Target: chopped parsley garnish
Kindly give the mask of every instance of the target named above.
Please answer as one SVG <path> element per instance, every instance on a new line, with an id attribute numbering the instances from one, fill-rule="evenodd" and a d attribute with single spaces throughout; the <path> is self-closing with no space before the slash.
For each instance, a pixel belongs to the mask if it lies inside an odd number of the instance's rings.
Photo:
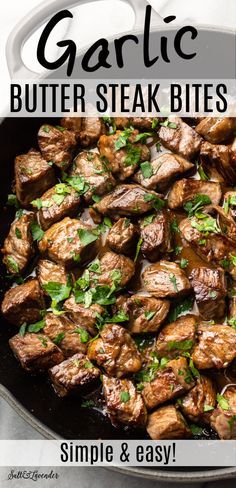
<path id="1" fill-rule="evenodd" d="M 137 261 L 141 248 L 143 240 L 141 237 L 140 237 L 138 241 L 135 254 L 134 261 L 135 262 Z"/>
<path id="2" fill-rule="evenodd" d="M 206 405 L 205 403 L 204 407 L 203 411 L 204 409 L 204 412 L 208 412 L 214 410 L 214 406 Z"/>
<path id="3" fill-rule="evenodd" d="M 19 335 L 22 337 L 25 335 L 27 327 L 27 323 L 23 323 L 20 328 L 19 331 Z"/>
<path id="4" fill-rule="evenodd" d="M 182 258 L 180 262 L 180 267 L 181 269 L 185 269 L 187 267 L 189 263 L 188 259 L 186 259 Z"/>
<path id="5" fill-rule="evenodd" d="M 77 333 L 81 336 L 80 337 L 81 343 L 87 343 L 89 340 L 89 334 L 87 330 L 80 327 L 77 328 L 73 331 Z"/>
<path id="6" fill-rule="evenodd" d="M 53 340 L 54 344 L 58 345 L 59 344 L 61 343 L 65 336 L 65 332 L 62 332 L 58 333 L 56 337 Z"/>
<path id="7" fill-rule="evenodd" d="M 135 165 L 138 163 L 139 163 L 141 155 L 141 148 L 139 147 L 132 146 L 130 143 L 127 147 L 127 155 L 124 161 L 124 165 L 126 166 L 130 166 Z"/>
<path id="8" fill-rule="evenodd" d="M 149 193 L 146 193 L 144 196 L 144 201 L 147 202 L 153 202 L 153 204 L 152 205 L 155 210 L 159 210 L 163 208 L 165 206 L 165 202 L 158 197 L 157 195 Z"/>
<path id="9" fill-rule="evenodd" d="M 176 321 L 178 317 L 185 315 L 187 313 L 192 309 L 193 305 L 193 298 L 188 298 L 186 299 L 175 307 L 175 308 L 171 310 L 168 316 L 168 322 L 172 322 Z"/>
<path id="10" fill-rule="evenodd" d="M 232 328 L 236 330 L 236 316 L 234 316 L 230 319 L 228 319 L 228 323 Z"/>
<path id="11" fill-rule="evenodd" d="M 155 311 L 146 311 L 145 313 L 144 311 L 145 318 L 149 321 L 153 318 L 156 313 Z"/>
<path id="12" fill-rule="evenodd" d="M 36 222 L 32 222 L 30 226 L 31 233 L 34 241 L 39 241 L 43 238 L 44 234 L 44 232 L 41 228 Z"/>
<path id="13" fill-rule="evenodd" d="M 44 319 L 42 320 L 37 322 L 33 324 L 28 325 L 27 330 L 27 332 L 33 333 L 37 333 L 38 332 L 42 329 L 44 328 L 46 323 Z"/>
<path id="14" fill-rule="evenodd" d="M 200 220 L 196 220 L 195 218 L 191 221 L 191 225 L 192 227 L 197 229 L 199 232 L 208 233 L 220 233 L 221 231 L 217 223 L 216 219 L 210 216 L 206 216 Z"/>
<path id="15" fill-rule="evenodd" d="M 130 396 L 129 392 L 125 391 L 122 391 L 120 394 L 120 400 L 122 403 L 126 403 L 130 400 Z"/>
<path id="16" fill-rule="evenodd" d="M 146 216 L 143 220 L 143 224 L 142 222 L 143 227 L 145 227 L 153 222 L 154 218 L 155 218 L 155 214 L 153 214 Z"/>
<path id="17" fill-rule="evenodd" d="M 44 346 L 42 347 L 47 347 L 47 338 L 42 336 L 38 336 L 38 338 L 42 344 Z"/>
<path id="18" fill-rule="evenodd" d="M 209 179 L 209 178 L 203 169 L 202 165 L 198 165 L 198 173 L 202 181 L 208 181 Z"/>
<path id="19" fill-rule="evenodd" d="M 147 161 L 142 163 L 141 164 L 140 166 L 143 177 L 149 179 L 147 178 L 151 178 L 153 174 L 153 171 L 152 166 L 150 162 Z"/>
<path id="20" fill-rule="evenodd" d="M 193 340 L 183 340 L 181 341 L 169 341 L 167 347 L 168 350 L 171 351 L 177 349 L 175 350 L 187 351 L 191 349 L 193 345 Z"/>
<path id="21" fill-rule="evenodd" d="M 7 205 L 9 206 L 13 206 L 17 208 L 19 208 L 19 203 L 15 194 L 8 194 Z"/>
<path id="22" fill-rule="evenodd" d="M 113 227 L 112 226 L 112 222 L 110 218 L 106 216 L 105 216 L 103 220 L 104 225 L 108 227 L 109 228 Z"/>
<path id="23" fill-rule="evenodd" d="M 171 129 L 175 129 L 177 128 L 177 124 L 168 120 L 167 118 L 164 122 L 160 122 L 160 125 L 164 127 L 167 127 Z"/>
<path id="24" fill-rule="evenodd" d="M 82 402 L 81 405 L 82 408 L 91 408 L 97 405 L 95 403 L 93 400 L 86 400 Z"/>
<path id="25" fill-rule="evenodd" d="M 190 427 L 190 429 L 192 433 L 194 436 L 198 436 L 202 435 L 203 431 L 203 429 L 199 426 L 195 424 L 191 424 Z"/>
<path id="26" fill-rule="evenodd" d="M 129 316 L 126 314 L 122 310 L 120 311 L 112 317 L 107 317 L 106 322 L 113 323 L 120 323 L 125 322 L 129 320 Z"/>
<path id="27" fill-rule="evenodd" d="M 114 147 L 115 151 L 117 151 L 126 146 L 129 140 L 129 139 L 133 132 L 133 128 L 127 128 L 123 131 L 121 131 L 118 137 L 115 142 Z"/>
<path id="28" fill-rule="evenodd" d="M 22 234 L 19 228 L 17 226 L 15 229 L 15 234 L 18 239 L 22 239 Z"/>
<path id="29" fill-rule="evenodd" d="M 188 216 L 191 217 L 201 208 L 206 205 L 208 205 L 212 203 L 211 200 L 208 195 L 202 194 L 197 194 L 193 199 L 193 200 L 188 202 L 184 204 L 184 209 L 188 212 Z"/>
<path id="30" fill-rule="evenodd" d="M 69 176 L 71 177 L 66 177 L 66 181 L 79 195 L 83 195 L 87 191 L 89 190 L 89 185 L 86 181 L 82 176 Z"/>
<path id="31" fill-rule="evenodd" d="M 222 410 L 229 410 L 230 406 L 229 408 L 229 403 L 227 399 L 222 395 L 218 393 L 217 396 L 217 401 L 219 405 Z"/>
<path id="32" fill-rule="evenodd" d="M 171 221 L 170 228 L 172 233 L 180 233 L 179 227 L 178 224 L 176 217 L 173 217 L 175 218 Z"/>
<path id="33" fill-rule="evenodd" d="M 172 284 L 175 291 L 176 292 L 178 292 L 177 280 L 175 275 L 172 273 L 170 273 L 169 276 L 170 281 Z"/>
<path id="34" fill-rule="evenodd" d="M 12 270 L 15 273 L 19 273 L 19 267 L 17 263 L 12 256 L 7 256 L 8 269 L 9 267 L 11 271 Z"/>
<path id="35" fill-rule="evenodd" d="M 68 298 L 70 294 L 71 290 L 71 287 L 69 283 L 67 284 L 63 284 L 58 282 L 54 282 L 52 281 L 47 283 L 42 286 L 43 288 L 47 293 L 50 297 L 52 301 L 52 306 L 53 308 L 60 302 Z"/>
<path id="36" fill-rule="evenodd" d="M 83 246 L 86 246 L 95 241 L 98 239 L 98 235 L 95 234 L 94 231 L 90 231 L 85 229 L 78 229 L 77 232 L 80 240 Z"/>

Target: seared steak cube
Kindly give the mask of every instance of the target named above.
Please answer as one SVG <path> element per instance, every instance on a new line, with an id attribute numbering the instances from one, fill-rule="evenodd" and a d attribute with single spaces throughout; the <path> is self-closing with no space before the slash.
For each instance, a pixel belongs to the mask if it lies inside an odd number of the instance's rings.
<path id="1" fill-rule="evenodd" d="M 204 142 L 201 146 L 200 158 L 203 168 L 205 172 L 208 176 L 217 180 L 218 181 L 226 182 L 230 185 L 234 185 L 236 182 L 236 150 L 235 143 L 232 145 L 218 145 L 212 144 L 208 142 Z"/>
<path id="2" fill-rule="evenodd" d="M 142 239 L 141 249 L 143 256 L 152 262 L 157 261 L 160 256 L 171 251 L 171 235 L 169 221 L 168 216 L 166 212 L 162 211 L 156 215 L 151 222 L 146 225 L 146 221 L 145 219 L 141 221 L 141 241 Z"/>
<path id="3" fill-rule="evenodd" d="M 48 313 L 45 318 L 45 322 L 44 333 L 55 343 L 59 346 L 65 356 L 65 357 L 69 357 L 79 352 L 86 353 L 89 339 L 91 338 L 87 331 L 73 322 L 64 315 L 57 316 L 52 313 Z"/>
<path id="4" fill-rule="evenodd" d="M 23 336 L 18 334 L 12 337 L 9 341 L 10 346 L 15 356 L 19 361 L 23 369 L 29 372 L 34 373 L 41 373 L 45 372 L 50 368 L 56 364 L 60 363 L 64 358 L 62 351 L 44 334 L 27 333 Z"/>
<path id="5" fill-rule="evenodd" d="M 168 314 L 170 305 L 168 300 L 163 300 L 157 299 L 153 297 L 142 295 L 136 294 L 128 298 L 123 308 L 125 312 L 129 317 L 129 323 L 128 327 L 130 332 L 135 334 L 150 333 L 157 332 L 160 327 L 164 321 Z"/>
<path id="6" fill-rule="evenodd" d="M 68 217 L 73 217 L 78 212 L 80 203 L 80 197 L 76 191 L 72 188 L 62 183 L 63 184 L 58 184 L 48 190 L 42 196 L 40 200 L 40 209 L 38 213 L 38 219 L 41 226 L 43 230 L 46 230 L 53 224 L 67 216 Z"/>
<path id="7" fill-rule="evenodd" d="M 23 214 L 20 218 L 15 220 L 11 225 L 9 233 L 4 242 L 2 252 L 4 256 L 3 261 L 7 268 L 9 273 L 14 274 L 23 272 L 29 263 L 31 259 L 35 254 L 35 250 L 33 244 L 33 240 L 31 232 L 31 224 L 34 218 L 34 213 L 29 213 L 27 214 Z"/>
<path id="8" fill-rule="evenodd" d="M 160 197 L 157 193 L 150 191 L 145 190 L 145 189 L 138 185 L 126 184 L 122 184 L 124 185 L 119 185 L 110 193 L 101 199 L 101 201 L 95 204 L 93 207 L 94 210 L 104 215 L 109 215 L 115 217 L 124 216 L 131 217 L 136 215 L 140 215 L 146 213 L 160 204 Z"/>
<path id="9" fill-rule="evenodd" d="M 38 133 L 38 142 L 40 150 L 44 158 L 49 162 L 53 162 L 55 165 L 64 170 L 68 167 L 72 160 L 73 155 L 77 142 L 76 135 L 73 131 L 69 131 L 62 127 L 54 127 L 48 124 L 41 126 Z"/>
<path id="10" fill-rule="evenodd" d="M 142 169 L 138 170 L 134 176 L 134 180 L 141 185 L 146 188 L 150 190 L 154 190 L 165 191 L 171 184 L 174 178 L 185 173 L 193 168 L 195 166 L 193 164 L 182 157 L 181 156 L 169 153 L 165 153 L 150 162 L 149 170 L 149 174 L 145 173 Z"/>
<path id="11" fill-rule="evenodd" d="M 115 285 L 123 288 L 130 280 L 134 274 L 135 270 L 135 266 L 133 261 L 129 257 L 109 251 L 102 256 L 100 263 L 100 270 L 99 274 L 91 272 L 90 273 L 91 280 L 96 282 L 96 285 L 106 285 L 110 286 Z"/>
<path id="12" fill-rule="evenodd" d="M 34 323 L 40 320 L 41 316 L 41 312 L 45 307 L 45 305 L 42 291 L 40 287 L 37 279 L 32 279 L 24 283 L 8 290 L 5 295 L 1 307 L 2 313 L 7 320 L 14 325 L 19 326 L 25 322 L 29 324 Z"/>
<path id="13" fill-rule="evenodd" d="M 186 294 L 190 291 L 191 287 L 188 279 L 183 270 L 175 263 L 163 260 L 158 263 L 146 267 L 143 273 L 143 281 L 145 289 L 152 295 L 158 298 L 173 297 L 178 297 Z"/>
<path id="14" fill-rule="evenodd" d="M 95 144 L 99 139 L 101 135 L 105 133 L 105 125 L 102 119 L 103 118 L 93 117 L 84 117 L 86 118 L 82 118 L 82 122 L 81 129 L 79 136 L 79 141 L 81 146 L 83 147 L 87 147 L 91 145 L 95 145 Z"/>
<path id="15" fill-rule="evenodd" d="M 195 345 L 192 356 L 195 366 L 200 369 L 207 369 L 212 368 L 221 369 L 226 367 L 236 358 L 236 330 L 229 326 L 223 325 L 200 325 L 197 332 L 198 338 L 198 343 Z"/>
<path id="16" fill-rule="evenodd" d="M 201 375 L 197 380 L 196 384 L 187 394 L 182 397 L 180 404 L 182 410 L 185 416 L 189 418 L 192 422 L 196 423 L 205 424 L 209 424 L 211 415 L 216 403 L 216 393 L 213 382 L 210 378 Z"/>
<path id="17" fill-rule="evenodd" d="M 200 267 L 196 268 L 193 268 L 191 274 L 189 278 L 195 293 L 196 300 L 200 314 L 204 319 L 209 320 L 216 318 L 220 318 L 224 316 L 225 308 L 225 298 L 227 294 L 226 278 L 224 272 L 220 269 L 215 269 L 204 267 Z"/>
<path id="18" fill-rule="evenodd" d="M 82 125 L 82 117 L 63 117 L 60 122 L 61 126 L 69 130 L 71 130 L 75 133 L 77 138 L 79 137 L 81 131 Z"/>
<path id="19" fill-rule="evenodd" d="M 179 411 L 172 405 L 168 405 L 160 408 L 153 412 L 148 417 L 147 431 L 152 440 L 178 439 L 187 438 L 191 436 L 191 432 L 185 420 Z"/>
<path id="20" fill-rule="evenodd" d="M 85 261 L 88 261 L 92 256 L 96 246 L 96 241 L 98 238 L 93 232 L 93 228 L 84 222 L 67 217 L 51 226 L 45 233 L 38 246 L 41 253 L 42 253 L 50 259 L 66 267 L 67 268 L 75 266 Z"/>
<path id="21" fill-rule="evenodd" d="M 91 202 L 93 195 L 101 196 L 109 192 L 116 184 L 115 180 L 112 175 L 105 166 L 101 158 L 98 153 L 93 152 L 89 152 L 83 151 L 75 158 L 71 169 L 69 173 L 69 177 L 74 177 L 78 176 L 84 179 L 85 184 L 89 188 L 85 191 L 84 196 L 86 202 Z"/>
<path id="22" fill-rule="evenodd" d="M 17 198 L 22 206 L 25 207 L 29 206 L 30 202 L 34 199 L 38 197 L 55 183 L 55 175 L 54 170 L 42 156 L 39 151 L 32 149 L 26 154 L 20 155 L 15 158 L 15 169 L 16 191 Z"/>
<path id="23" fill-rule="evenodd" d="M 110 230 L 107 237 L 107 243 L 109 247 L 113 250 L 118 253 L 129 254 L 133 249 L 138 235 L 136 226 L 127 218 L 120 218 L 113 226 Z"/>
<path id="24" fill-rule="evenodd" d="M 200 151 L 201 137 L 196 133 L 194 129 L 184 122 L 181 118 L 173 117 L 168 125 L 162 125 L 159 131 L 159 138 L 162 144 L 168 149 L 180 155 L 189 160 L 194 159 Z"/>
<path id="25" fill-rule="evenodd" d="M 221 199 L 222 193 L 219 183 L 192 179 L 183 179 L 174 183 L 168 196 L 168 204 L 169 208 L 174 209 L 182 207 L 185 203 L 195 199 L 194 198 L 198 195 L 205 195 L 210 198 L 210 203 L 214 205 L 219 205 Z"/>
<path id="26" fill-rule="evenodd" d="M 75 323 L 78 327 L 82 327 L 88 330 L 89 333 L 93 336 L 97 334 L 97 329 L 95 325 L 97 321 L 97 316 L 103 314 L 104 310 L 101 306 L 97 304 L 93 304 L 87 307 L 82 303 L 76 303 L 75 298 L 72 294 L 68 299 L 64 302 L 63 307 L 69 316 Z"/>
<path id="27" fill-rule="evenodd" d="M 111 172 L 121 181 L 123 181 L 131 176 L 137 168 L 139 163 L 150 159 L 150 150 L 146 145 L 136 142 L 136 137 L 138 139 L 139 135 L 138 131 L 131 129 L 127 129 L 123 132 L 118 130 L 115 134 L 109 135 L 102 135 L 99 140 L 99 146 L 100 154 L 108 161 Z"/>
<path id="28" fill-rule="evenodd" d="M 158 122 L 159 119 L 150 117 L 115 117 L 114 120 L 116 127 L 116 128 L 121 129 L 132 126 L 138 129 L 145 130 L 149 130 L 153 128 L 153 123 L 155 126 L 154 120 Z"/>
<path id="29" fill-rule="evenodd" d="M 156 347 L 156 351 L 159 357 L 174 357 L 184 351 L 189 353 L 193 347 L 195 338 L 196 327 L 197 323 L 197 317 L 189 315 L 182 317 L 178 318 L 176 321 L 166 325 L 163 327 L 157 338 Z"/>
<path id="30" fill-rule="evenodd" d="M 154 379 L 148 383 L 144 383 L 144 387 L 142 391 L 142 395 L 147 409 L 151 409 L 163 403 L 179 396 L 191 389 L 194 385 L 194 380 L 189 370 L 186 358 L 180 356 L 180 358 L 172 360 L 162 369 L 158 371 Z"/>
<path id="31" fill-rule="evenodd" d="M 68 283 L 67 282 L 67 275 L 65 270 L 64 267 L 51 261 L 45 259 L 41 259 L 38 261 L 37 270 L 37 275 L 41 288 L 49 282 L 54 282 L 64 284 Z M 45 294 L 47 294 L 48 293 L 44 290 Z"/>
<path id="32" fill-rule="evenodd" d="M 146 408 L 141 395 L 137 391 L 131 380 L 123 379 L 111 378 L 103 374 L 103 390 L 107 407 L 108 414 L 113 425 L 123 424 L 141 427 L 146 424 L 147 416 Z"/>
<path id="33" fill-rule="evenodd" d="M 220 438 L 226 440 L 236 440 L 236 386 L 229 386 L 222 395 L 217 398 L 219 402 L 211 417 L 211 425 L 217 432 Z"/>
<path id="34" fill-rule="evenodd" d="M 106 372 L 109 376 L 115 376 L 119 378 L 139 371 L 141 367 L 141 358 L 136 345 L 129 332 L 119 325 L 113 324 L 107 324 L 102 330 L 99 338 L 90 343 L 88 349 L 88 358 L 95 361 L 98 365 L 103 367 Z"/>
<path id="35" fill-rule="evenodd" d="M 196 127 L 196 132 L 202 136 L 208 141 L 215 144 L 218 144 L 228 140 L 233 137 L 236 129 L 236 119 L 233 117 L 217 118 L 211 117 L 207 117 L 202 119 Z"/>
<path id="36" fill-rule="evenodd" d="M 50 377 L 55 391 L 60 397 L 64 397 L 73 391 L 77 393 L 86 392 L 94 386 L 100 375 L 99 369 L 94 366 L 84 354 L 78 353 L 71 357 L 51 368 L 49 372 Z"/>

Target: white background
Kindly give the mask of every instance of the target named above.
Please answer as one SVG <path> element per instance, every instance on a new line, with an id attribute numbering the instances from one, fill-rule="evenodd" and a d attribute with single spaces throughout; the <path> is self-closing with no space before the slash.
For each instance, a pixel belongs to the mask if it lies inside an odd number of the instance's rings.
<path id="1" fill-rule="evenodd" d="M 1 488 L 11 487 L 16 488 L 38 486 L 42 488 L 46 485 L 53 488 L 75 487 L 88 488 L 95 486 L 99 488 L 120 488 L 126 486 L 130 488 L 156 488 L 170 485 L 159 484 L 153 481 L 145 481 L 128 477 L 99 468 L 56 468 L 60 476 L 59 480 L 35 483 L 30 481 L 7 481 L 9 468 L 0 470 L 0 484 Z M 149 0 L 163 16 L 173 14 L 178 15 L 178 21 L 182 22 L 187 19 L 192 22 L 196 21 L 207 24 L 236 27 L 236 0 L 155 0 Z M 73 29 L 73 37 L 77 39 L 81 47 L 89 42 L 97 39 L 101 34 L 106 35 L 125 30 L 132 26 L 134 18 L 132 13 L 127 6 L 117 7 L 112 0 L 109 0 L 109 6 L 97 5 L 83 6 L 77 19 L 78 23 Z M 17 22 L 21 20 L 26 13 L 40 2 L 36 0 L 1 0 L 0 7 L 0 42 L 1 78 L 0 103 L 4 103 L 4 87 L 9 82 L 9 78 L 5 56 L 5 45 L 7 37 Z M 4 400 L 0 400 L 0 439 L 7 439 L 42 438 L 29 426 L 8 406 Z M 37 69 L 37 63 L 33 60 L 32 51 L 36 47 L 38 33 L 31 45 L 25 46 L 24 59 L 30 64 L 33 69 Z M 235 480 L 207 484 L 208 488 L 231 488 L 235 487 Z M 193 485 L 197 488 L 204 488 L 202 483 Z M 86 21 L 89 15 L 89 27 Z M 178 485 L 170 484 L 173 488 Z M 56 51 L 52 46 L 52 53 Z M 191 486 L 187 483 L 186 487 Z"/>

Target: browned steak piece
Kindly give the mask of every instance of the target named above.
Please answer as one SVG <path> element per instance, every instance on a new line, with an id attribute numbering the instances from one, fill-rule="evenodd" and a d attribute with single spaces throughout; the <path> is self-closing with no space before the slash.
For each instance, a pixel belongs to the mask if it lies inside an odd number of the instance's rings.
<path id="1" fill-rule="evenodd" d="M 218 144 L 226 141 L 233 137 L 236 129 L 236 119 L 233 117 L 217 118 L 211 117 L 207 117 L 202 119 L 199 124 L 195 127 L 196 132 L 202 136 L 208 141 L 215 144 Z"/>
<path id="2" fill-rule="evenodd" d="M 131 126 L 138 129 L 145 130 L 149 130 L 153 128 L 153 125 L 156 125 L 156 121 L 158 122 L 159 119 L 150 117 L 115 117 L 114 119 L 115 125 L 117 129 L 123 129 Z"/>
<path id="3" fill-rule="evenodd" d="M 196 328 L 197 324 L 197 317 L 190 315 L 178 318 L 176 321 L 166 325 L 163 327 L 157 338 L 156 345 L 156 351 L 159 357 L 174 357 L 179 354 L 181 354 L 181 351 L 190 352 L 194 345 Z"/>
<path id="4" fill-rule="evenodd" d="M 129 321 L 128 328 L 131 333 L 137 334 L 144 333 L 157 332 L 160 327 L 166 318 L 169 311 L 170 304 L 168 300 L 163 300 L 148 296 L 144 295 L 135 294 L 128 298 L 125 303 L 123 307 L 124 312 L 129 316 Z"/>
<path id="5" fill-rule="evenodd" d="M 65 117 L 61 119 L 61 126 L 69 130 L 71 130 L 75 132 L 77 139 L 79 136 L 81 131 L 82 125 L 82 120 L 84 120 L 80 117 Z"/>
<path id="6" fill-rule="evenodd" d="M 51 261 L 45 259 L 41 259 L 38 261 L 37 270 L 37 275 L 41 288 L 49 282 L 54 282 L 64 284 L 68 283 L 67 282 L 67 275 L 65 270 L 64 267 Z M 47 294 L 48 293 L 44 290 L 45 294 Z"/>
<path id="7" fill-rule="evenodd" d="M 94 336 L 96 335 L 98 331 L 95 325 L 97 321 L 97 316 L 103 314 L 104 310 L 101 306 L 97 304 L 93 304 L 88 307 L 81 303 L 76 303 L 74 295 L 72 295 L 64 302 L 63 306 L 64 310 L 68 313 L 69 317 L 73 320 L 77 327 L 81 327 L 87 329 L 90 334 Z"/>
<path id="8" fill-rule="evenodd" d="M 109 231 L 107 238 L 107 243 L 110 248 L 117 253 L 130 254 L 134 248 L 135 244 L 137 241 L 138 231 L 136 226 L 127 218 L 120 218 L 112 227 Z"/>
<path id="9" fill-rule="evenodd" d="M 31 201 L 40 196 L 55 183 L 55 175 L 54 170 L 42 156 L 39 151 L 32 149 L 26 154 L 20 155 L 15 158 L 15 170 L 16 192 L 17 199 L 23 207 L 28 207 Z"/>
<path id="10" fill-rule="evenodd" d="M 206 424 L 210 424 L 210 418 L 211 414 L 214 409 L 216 402 L 216 393 L 214 385 L 212 380 L 205 376 L 201 375 L 197 380 L 196 385 L 185 395 L 181 398 L 179 403 L 182 410 L 185 416 L 189 418 L 194 423 Z"/>
<path id="11" fill-rule="evenodd" d="M 222 194 L 222 191 L 219 183 L 192 179 L 183 179 L 174 183 L 168 196 L 168 204 L 169 208 L 174 209 L 182 207 L 185 203 L 195 199 L 193 198 L 198 195 L 204 195 L 208 196 L 211 201 L 212 205 L 218 205 L 220 202 Z"/>
<path id="12" fill-rule="evenodd" d="M 196 268 L 193 268 L 191 274 L 189 278 L 195 293 L 196 300 L 200 314 L 206 320 L 210 320 L 216 318 L 223 318 L 225 311 L 225 298 L 227 294 L 227 289 L 226 280 L 224 272 L 220 269 L 214 269 L 206 267 L 200 267 Z"/>
<path id="13" fill-rule="evenodd" d="M 92 272 L 90 272 L 91 283 L 94 281 L 96 285 L 105 285 L 112 286 L 114 283 L 120 287 L 124 287 L 130 280 L 134 274 L 135 270 L 135 266 L 133 261 L 128 257 L 121 254 L 117 254 L 111 251 L 107 251 L 102 257 L 100 261 L 100 269 L 99 274 Z"/>
<path id="14" fill-rule="evenodd" d="M 141 358 L 136 345 L 129 332 L 119 325 L 113 324 L 107 324 L 102 330 L 99 338 L 90 343 L 88 349 L 88 358 L 95 361 L 98 365 L 103 367 L 106 372 L 109 376 L 115 376 L 119 378 L 139 371 L 141 367 Z"/>
<path id="15" fill-rule="evenodd" d="M 175 153 L 179 154 L 188 160 L 193 160 L 198 154 L 200 150 L 201 141 L 201 137 L 196 133 L 194 129 L 184 122 L 181 118 L 173 117 L 168 125 L 161 127 L 159 133 L 159 138 L 162 144 L 168 149 Z M 172 124 L 172 127 L 169 125 Z"/>
<path id="16" fill-rule="evenodd" d="M 71 131 L 59 126 L 55 127 L 49 124 L 45 124 L 40 127 L 38 134 L 38 142 L 40 150 L 44 158 L 49 162 L 53 162 L 55 165 L 64 170 L 70 165 L 77 142 L 76 135 L 73 131 Z"/>
<path id="17" fill-rule="evenodd" d="M 165 191 L 171 184 L 174 179 L 192 169 L 194 166 L 193 164 L 182 157 L 181 156 L 169 153 L 165 153 L 150 162 L 149 171 L 150 176 L 148 178 L 146 173 L 141 169 L 136 172 L 133 178 L 136 182 L 140 184 L 144 187 L 151 190 Z"/>
<path id="18" fill-rule="evenodd" d="M 56 364 L 60 363 L 64 358 L 62 351 L 44 334 L 26 333 L 23 337 L 19 334 L 12 337 L 9 341 L 10 346 L 15 356 L 19 361 L 23 369 L 29 372 L 36 373 L 41 373 L 45 372 L 50 368 Z"/>
<path id="19" fill-rule="evenodd" d="M 48 313 L 45 318 L 45 322 L 44 333 L 55 343 L 59 346 L 66 358 L 78 353 L 86 353 L 88 345 L 88 341 L 92 338 L 91 337 L 88 332 L 83 328 L 77 325 L 65 315 L 58 316 L 52 313 Z"/>
<path id="20" fill-rule="evenodd" d="M 142 427 L 145 426 L 147 419 L 147 412 L 141 395 L 137 391 L 131 380 L 123 379 L 111 378 L 103 374 L 103 390 L 107 407 L 108 414 L 113 425 L 117 425 L 121 424 L 130 425 L 138 427 Z"/>
<path id="21" fill-rule="evenodd" d="M 157 261 L 163 254 L 170 252 L 171 248 L 171 239 L 170 224 L 167 212 L 162 211 L 154 217 L 150 223 L 147 223 L 147 219 L 143 219 L 140 224 L 141 228 L 141 234 L 140 234 L 142 242 L 141 246 L 141 250 L 144 257 L 153 262 Z"/>
<path id="22" fill-rule="evenodd" d="M 9 322 L 17 326 L 19 326 L 25 322 L 29 324 L 36 323 L 41 317 L 41 312 L 45 307 L 43 293 L 40 287 L 37 279 L 31 279 L 24 283 L 8 290 L 5 295 L 1 307 L 2 313 Z"/>
<path id="23" fill-rule="evenodd" d="M 105 133 L 105 125 L 102 119 L 103 118 L 93 117 L 84 117 L 86 118 L 82 118 L 82 122 L 81 129 L 79 136 L 79 141 L 81 146 L 83 147 L 87 147 L 91 145 L 95 145 L 99 139 L 101 135 Z"/>
<path id="24" fill-rule="evenodd" d="M 39 244 L 39 251 L 52 260 L 68 268 L 72 267 L 89 260 L 89 258 L 93 255 L 98 237 L 93 232 L 93 228 L 88 224 L 79 220 L 66 217 L 61 221 L 52 225 L 45 233 Z M 88 241 L 87 237 L 89 237 L 89 244 Z"/>
<path id="25" fill-rule="evenodd" d="M 221 369 L 226 367 L 233 361 L 236 356 L 236 330 L 229 326 L 223 325 L 203 325 L 205 324 L 199 326 L 197 334 L 198 337 L 198 341 L 194 348 L 192 356 L 195 366 L 200 369 L 207 369 L 212 368 Z"/>
<path id="26" fill-rule="evenodd" d="M 40 209 L 38 212 L 38 219 L 41 226 L 43 230 L 46 230 L 52 225 L 65 217 L 72 217 L 76 215 L 79 209 L 80 203 L 80 196 L 74 189 L 67 185 L 60 183 L 51 188 L 45 192 L 42 196 L 40 200 Z"/>
<path id="27" fill-rule="evenodd" d="M 116 184 L 116 182 L 112 175 L 107 168 L 99 154 L 94 152 L 83 151 L 75 158 L 71 169 L 69 173 L 69 177 L 72 178 L 72 185 L 73 183 L 73 178 L 78 176 L 84 179 L 84 183 L 88 188 L 84 194 L 84 198 L 86 202 L 91 202 L 94 196 L 101 196 L 111 191 Z"/>
<path id="28" fill-rule="evenodd" d="M 201 146 L 200 159 L 201 163 L 206 174 L 208 176 L 215 179 L 215 180 L 225 182 L 230 185 L 234 185 L 236 182 L 236 145 L 235 141 L 232 145 L 218 145 L 212 144 L 208 142 L 204 142 Z"/>
<path id="29" fill-rule="evenodd" d="M 124 185 L 119 185 L 110 193 L 101 199 L 101 201 L 95 204 L 93 207 L 94 210 L 104 215 L 109 215 L 114 217 L 125 216 L 130 217 L 146 213 L 159 205 L 160 201 L 160 195 L 154 192 L 145 190 L 145 189 L 138 185 L 130 184 L 122 184 Z"/>
<path id="30" fill-rule="evenodd" d="M 73 392 L 78 393 L 88 393 L 91 389 L 95 387 L 100 375 L 99 369 L 94 366 L 84 354 L 78 353 L 60 363 L 56 365 L 49 370 L 49 375 L 52 382 L 53 387 L 55 391 L 60 397 L 64 397 Z"/>
<path id="31" fill-rule="evenodd" d="M 169 361 L 164 368 L 158 371 L 154 379 L 150 382 L 144 383 L 144 387 L 142 391 L 142 395 L 146 406 L 148 410 L 179 396 L 191 389 L 194 385 L 194 380 L 189 370 L 186 358 L 180 356 L 180 358 Z"/>
<path id="32" fill-rule="evenodd" d="M 236 386 L 229 386 L 223 394 L 218 397 L 218 403 L 217 407 L 212 414 L 211 419 L 211 425 L 217 432 L 220 438 L 226 440 L 236 440 Z"/>
<path id="33" fill-rule="evenodd" d="M 182 269 L 176 263 L 163 260 L 147 267 L 146 267 L 144 271 L 142 276 L 145 289 L 152 295 L 158 298 L 173 297 L 178 297 L 187 294 L 191 288 L 190 283 L 187 277 Z"/>
<path id="34" fill-rule="evenodd" d="M 31 259 L 35 253 L 35 249 L 33 244 L 33 240 L 31 232 L 31 225 L 34 219 L 34 213 L 27 213 L 29 214 L 24 214 L 19 218 L 17 219 L 11 224 L 9 233 L 4 242 L 2 250 L 3 255 L 3 261 L 6 266 L 9 273 L 14 274 L 23 272 L 29 263 Z"/>
<path id="35" fill-rule="evenodd" d="M 110 135 L 102 135 L 99 140 L 99 146 L 100 154 L 108 161 L 111 172 L 121 181 L 123 181 L 131 176 L 137 168 L 139 163 L 150 160 L 150 149 L 145 145 L 138 142 L 140 136 L 138 131 L 131 129 L 126 129 L 126 131 L 118 131 L 114 134 Z"/>
<path id="36" fill-rule="evenodd" d="M 185 420 L 179 411 L 172 405 L 168 405 L 160 408 L 153 412 L 148 417 L 147 431 L 152 440 L 178 439 L 187 438 L 191 436 L 191 432 Z"/>

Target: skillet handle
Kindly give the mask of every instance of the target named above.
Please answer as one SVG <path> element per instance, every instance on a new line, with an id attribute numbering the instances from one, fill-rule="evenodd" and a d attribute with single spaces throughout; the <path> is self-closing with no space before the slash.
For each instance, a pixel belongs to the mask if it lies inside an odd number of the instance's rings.
<path id="1" fill-rule="evenodd" d="M 77 5 L 89 3 L 95 0 L 46 0 L 42 3 L 41 3 L 26 15 L 13 29 L 8 38 L 6 45 L 6 56 L 8 68 L 11 78 L 26 78 L 31 79 L 38 78 L 39 74 L 32 71 L 23 63 L 22 56 L 22 49 L 25 42 L 35 30 L 41 26 L 45 22 L 54 14 L 62 9 L 71 8 Z M 133 9 L 135 16 L 135 21 L 133 29 L 138 29 L 143 27 L 146 4 L 146 0 L 121 0 L 124 2 L 129 4 Z M 152 22 L 159 25 L 162 19 L 155 11 L 152 11 Z"/>

